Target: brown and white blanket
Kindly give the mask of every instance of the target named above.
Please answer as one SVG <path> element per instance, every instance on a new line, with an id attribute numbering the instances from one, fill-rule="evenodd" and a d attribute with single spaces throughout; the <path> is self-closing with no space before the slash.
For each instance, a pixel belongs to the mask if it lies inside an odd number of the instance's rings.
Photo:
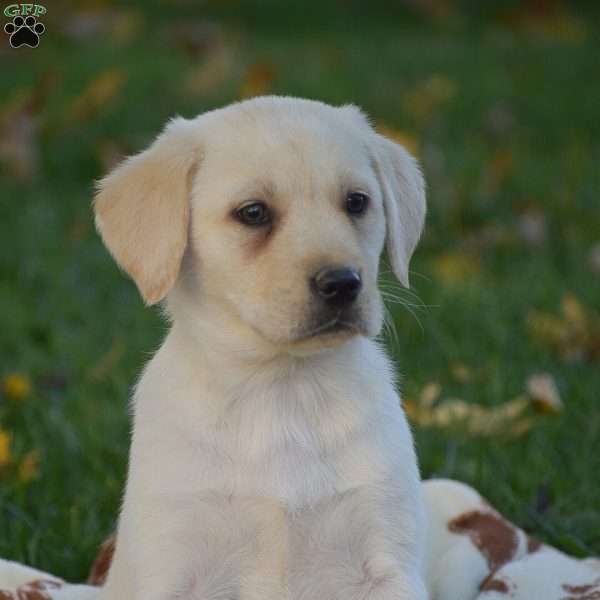
<path id="1" fill-rule="evenodd" d="M 600 559 L 592 558 L 582 560 L 573 558 L 549 546 L 540 543 L 506 520 L 473 489 L 456 481 L 437 479 L 424 482 L 423 488 L 429 519 L 429 525 L 426 561 L 426 578 L 431 600 L 600 600 Z M 56 577 L 13 562 L 0 560 L 0 600 L 95 600 L 108 570 L 114 546 L 114 538 L 109 538 L 102 546 L 85 585 L 70 584 Z"/>

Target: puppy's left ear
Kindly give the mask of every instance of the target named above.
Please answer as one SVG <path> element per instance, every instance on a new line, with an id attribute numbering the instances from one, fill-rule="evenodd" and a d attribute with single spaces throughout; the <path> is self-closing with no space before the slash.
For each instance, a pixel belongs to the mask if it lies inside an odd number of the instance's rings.
<path id="1" fill-rule="evenodd" d="M 382 191 L 387 230 L 386 239 L 386 248 L 393 272 L 397 278 L 405 287 L 409 287 L 409 263 L 423 229 L 426 211 L 425 182 L 418 162 L 403 147 L 379 134 L 373 132 L 370 146 L 373 164 Z"/>

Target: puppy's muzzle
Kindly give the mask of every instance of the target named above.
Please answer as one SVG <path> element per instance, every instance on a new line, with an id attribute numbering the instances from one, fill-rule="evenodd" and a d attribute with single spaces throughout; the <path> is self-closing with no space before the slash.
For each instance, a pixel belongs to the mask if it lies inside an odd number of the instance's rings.
<path id="1" fill-rule="evenodd" d="M 358 272 L 350 268 L 345 267 L 339 268 L 325 267 L 318 271 L 311 279 L 311 286 L 313 290 L 326 304 L 332 308 L 342 309 L 352 304 L 357 298 L 362 287 L 362 281 Z"/>

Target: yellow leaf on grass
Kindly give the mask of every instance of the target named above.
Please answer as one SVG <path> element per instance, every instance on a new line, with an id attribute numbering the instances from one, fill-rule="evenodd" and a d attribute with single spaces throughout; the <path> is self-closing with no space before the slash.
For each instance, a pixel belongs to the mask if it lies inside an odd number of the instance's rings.
<path id="1" fill-rule="evenodd" d="M 120 69 L 110 69 L 102 72 L 94 78 L 72 102 L 68 108 L 66 118 L 69 120 L 83 120 L 91 117 L 104 108 L 119 94 L 127 77 Z"/>
<path id="2" fill-rule="evenodd" d="M 234 53 L 231 47 L 224 44 L 220 44 L 209 53 L 201 63 L 193 68 L 188 75 L 185 82 L 185 88 L 191 93 L 199 95 L 204 95 L 217 89 L 229 80 L 233 75 L 235 67 Z"/>
<path id="3" fill-rule="evenodd" d="M 433 269 L 436 275 L 446 284 L 454 284 L 461 283 L 470 277 L 477 276 L 480 272 L 481 268 L 479 260 L 477 256 L 468 254 L 461 252 L 442 254 L 433 260 Z"/>
<path id="4" fill-rule="evenodd" d="M 562 307 L 563 313 L 567 322 L 574 327 L 583 328 L 587 325 L 587 314 L 581 302 L 572 294 L 565 294 L 562 300 Z"/>
<path id="5" fill-rule="evenodd" d="M 540 0 L 536 2 L 529 2 L 517 3 L 515 9 L 507 15 L 504 20 L 510 26 L 526 35 L 529 40 L 537 38 L 541 41 L 555 42 L 580 45 L 588 38 L 588 27 L 586 21 L 568 10 L 561 2 Z"/>
<path id="6" fill-rule="evenodd" d="M 568 326 L 562 319 L 553 315 L 542 312 L 532 311 L 528 315 L 527 322 L 530 334 L 533 338 L 545 344 L 556 346 L 560 346 L 567 341 L 568 335 Z"/>
<path id="7" fill-rule="evenodd" d="M 271 92 L 273 82 L 275 75 L 275 71 L 271 63 L 261 62 L 253 65 L 249 68 L 241 85 L 240 94 L 241 98 L 249 98 L 267 94 Z"/>
<path id="8" fill-rule="evenodd" d="M 419 408 L 417 404 L 413 401 L 404 397 L 402 400 L 402 406 L 405 412 L 407 417 L 410 421 L 415 423 L 419 423 Z"/>
<path id="9" fill-rule="evenodd" d="M 408 131 L 399 130 L 389 126 L 384 123 L 378 123 L 376 127 L 379 133 L 395 142 L 400 144 L 406 148 L 412 155 L 417 156 L 419 155 L 419 140 L 414 134 Z"/>
<path id="10" fill-rule="evenodd" d="M 463 421 L 470 415 L 477 411 L 477 407 L 468 405 L 465 401 L 458 399 L 448 399 L 443 401 L 440 405 L 433 409 L 431 415 L 432 417 L 431 422 L 433 426 L 444 429 Z"/>
<path id="11" fill-rule="evenodd" d="M 6 376 L 1 384 L 6 397 L 12 400 L 23 400 L 31 393 L 31 381 L 27 375 L 20 373 L 14 373 Z"/>
<path id="12" fill-rule="evenodd" d="M 10 465 L 12 462 L 11 446 L 12 436 L 9 432 L 0 429 L 0 468 Z"/>
<path id="13" fill-rule="evenodd" d="M 142 12 L 131 10 L 116 12 L 112 21 L 111 41 L 117 44 L 124 44 L 132 40 L 143 28 L 143 16 Z"/>
<path id="14" fill-rule="evenodd" d="M 438 400 L 441 393 L 441 387 L 439 383 L 435 382 L 431 382 L 426 384 L 425 385 L 421 392 L 419 400 L 419 404 L 422 406 L 427 407 L 431 406 Z"/>
<path id="15" fill-rule="evenodd" d="M 600 358 L 600 315 L 586 307 L 572 294 L 566 294 L 562 300 L 562 316 L 539 311 L 530 311 L 527 317 L 527 323 L 530 336 L 538 342 L 558 352 L 567 360 L 594 359 Z"/>
<path id="16" fill-rule="evenodd" d="M 453 398 L 446 399 L 435 406 L 426 406 L 409 402 L 404 404 L 409 420 L 420 427 L 441 429 L 462 428 L 472 435 L 485 436 L 491 435 L 512 436 L 523 435 L 534 423 L 523 414 L 530 404 L 527 398 L 518 397 L 498 406 L 489 407 L 476 403 L 469 403 L 461 399 Z"/>
<path id="17" fill-rule="evenodd" d="M 530 376 L 527 380 L 526 385 L 527 392 L 532 401 L 533 405 L 542 412 L 554 413 L 555 414 L 562 411 L 563 405 L 558 388 L 554 379 L 549 373 L 538 373 Z"/>
<path id="18" fill-rule="evenodd" d="M 38 145 L 39 113 L 45 102 L 49 85 L 43 81 L 33 89 L 27 91 L 19 90 L 7 102 L 3 102 L 0 106 L 0 167 L 6 167 L 13 177 L 24 180 L 29 179 L 37 170 L 39 151 Z"/>
<path id="19" fill-rule="evenodd" d="M 18 474 L 18 478 L 21 482 L 26 483 L 37 477 L 39 471 L 40 453 L 39 451 L 34 449 L 26 454 L 19 465 Z"/>
<path id="20" fill-rule="evenodd" d="M 417 400 L 405 399 L 403 404 L 407 417 L 413 424 L 422 428 L 430 428 L 442 430 L 448 430 L 457 429 L 474 436 L 490 436 L 515 437 L 523 435 L 531 429 L 536 422 L 530 408 L 534 402 L 531 396 L 521 395 L 501 404 L 494 406 L 488 406 L 477 403 L 469 402 L 459 398 L 447 398 L 437 401 L 441 394 L 441 389 L 438 383 L 428 383 L 423 388 Z"/>
<path id="21" fill-rule="evenodd" d="M 410 91 L 403 96 L 403 104 L 404 110 L 416 119 L 421 121 L 425 121 L 429 120 L 440 106 L 449 101 L 456 95 L 457 87 L 456 83 L 445 76 L 436 73 L 427 79 L 419 83 Z"/>
<path id="22" fill-rule="evenodd" d="M 512 151 L 510 148 L 505 148 L 496 152 L 489 164 L 489 167 L 494 178 L 497 182 L 502 183 L 513 170 L 514 159 Z"/>
<path id="23" fill-rule="evenodd" d="M 125 344 L 123 338 L 119 337 L 114 337 L 109 348 L 99 359 L 96 364 L 93 365 L 88 369 L 87 374 L 88 378 L 95 381 L 100 381 L 104 379 L 121 359 L 125 352 Z"/>
<path id="24" fill-rule="evenodd" d="M 451 373 L 454 380 L 458 382 L 463 384 L 467 383 L 471 381 L 473 376 L 472 369 L 462 363 L 454 363 L 451 367 Z"/>

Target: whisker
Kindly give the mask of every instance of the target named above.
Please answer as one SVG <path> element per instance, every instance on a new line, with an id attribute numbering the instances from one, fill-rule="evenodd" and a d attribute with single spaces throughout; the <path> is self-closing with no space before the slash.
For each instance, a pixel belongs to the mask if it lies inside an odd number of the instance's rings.
<path id="1" fill-rule="evenodd" d="M 404 305 L 408 312 L 412 315 L 419 326 L 420 329 L 423 334 L 424 332 L 424 328 L 421 322 L 421 321 L 416 313 L 410 306 Z"/>
<path id="2" fill-rule="evenodd" d="M 385 301 L 387 303 L 395 305 L 399 305 L 413 308 L 418 309 L 423 309 L 438 308 L 441 306 L 438 304 L 428 304 L 420 303 L 418 304 L 412 303 L 393 295 L 388 295 L 384 292 L 381 292 L 382 297 Z"/>
<path id="3" fill-rule="evenodd" d="M 385 284 L 380 285 L 380 291 L 385 298 L 393 302 L 410 305 L 416 308 L 426 308 L 427 306 L 416 293 L 406 290 L 402 288 L 386 287 Z M 402 297 L 404 295 L 409 296 L 409 300 Z M 409 301 L 413 299 L 413 303 Z"/>
<path id="4" fill-rule="evenodd" d="M 429 283 L 431 283 L 432 279 L 424 274 L 416 271 L 410 270 L 409 271 L 410 275 L 421 278 Z"/>
<path id="5" fill-rule="evenodd" d="M 421 321 L 418 316 L 416 310 L 421 310 L 431 308 L 431 306 L 425 304 L 416 293 L 388 280 L 379 281 L 380 292 L 385 304 L 396 305 L 402 306 L 410 313 L 417 323 L 422 332 L 424 332 L 424 328 Z M 386 305 L 385 311 L 391 316 Z M 387 315 L 383 322 L 385 323 L 387 319 Z M 401 296 L 409 296 L 407 298 Z"/>
<path id="6" fill-rule="evenodd" d="M 387 332 L 387 338 L 391 346 L 397 349 L 399 346 L 399 340 L 395 322 L 391 313 L 385 305 L 384 308 L 384 318 L 383 325 L 384 339 Z"/>
<path id="7" fill-rule="evenodd" d="M 414 290 L 406 288 L 400 284 L 393 281 L 387 280 L 379 280 L 379 286 L 386 289 L 396 291 L 400 293 L 404 294 L 418 298 L 418 293 Z"/>

